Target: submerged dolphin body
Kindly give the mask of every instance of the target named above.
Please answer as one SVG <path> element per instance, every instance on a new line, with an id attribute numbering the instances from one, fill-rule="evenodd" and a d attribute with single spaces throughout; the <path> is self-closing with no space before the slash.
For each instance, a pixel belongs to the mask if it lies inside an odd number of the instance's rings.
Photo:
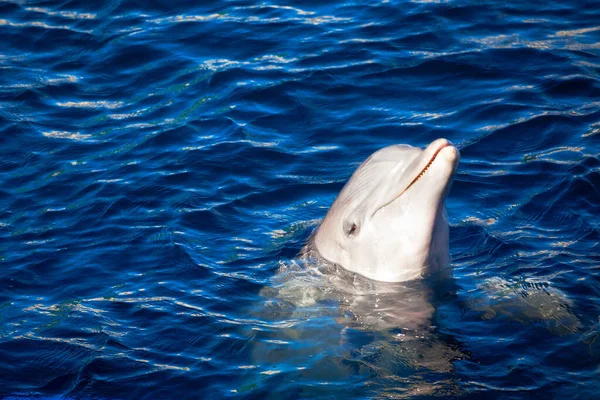
<path id="1" fill-rule="evenodd" d="M 374 280 L 388 282 L 404 282 L 444 270 L 449 266 L 448 225 L 445 207 L 445 200 L 460 158 L 458 150 L 446 139 L 437 139 L 424 149 L 407 145 L 394 145 L 383 148 L 374 153 L 359 166 L 337 197 L 314 236 L 312 245 L 325 260 Z"/>

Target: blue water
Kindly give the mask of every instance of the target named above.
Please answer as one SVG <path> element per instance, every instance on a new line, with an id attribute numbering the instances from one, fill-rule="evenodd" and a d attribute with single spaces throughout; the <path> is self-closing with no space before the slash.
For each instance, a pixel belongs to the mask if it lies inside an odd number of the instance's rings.
<path id="1" fill-rule="evenodd" d="M 285 2 L 203 1 L 193 6 L 184 1 L 9 1 L 0 1 L 0 398 L 164 399 L 422 398 L 596 398 L 600 385 L 600 11 L 598 1 L 547 2 L 513 1 L 384 1 L 380 3 L 302 0 Z M 401 324 L 381 330 L 351 317 L 333 295 L 297 302 L 297 293 L 326 293 L 313 288 L 295 290 L 277 276 L 291 264 L 356 166 L 376 149 L 396 143 L 424 146 L 440 136 L 450 139 L 463 156 L 447 202 L 455 283 L 451 294 L 426 304 L 435 312 L 424 334 L 417 334 Z M 386 297 L 401 315 L 413 296 Z"/>

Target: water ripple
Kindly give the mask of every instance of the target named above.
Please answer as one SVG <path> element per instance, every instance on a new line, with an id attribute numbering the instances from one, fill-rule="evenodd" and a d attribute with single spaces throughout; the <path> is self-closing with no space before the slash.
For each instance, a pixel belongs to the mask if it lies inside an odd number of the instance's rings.
<path id="1" fill-rule="evenodd" d="M 0 250 L 0 397 L 131 398 L 274 398 L 525 397 L 535 396 L 595 398 L 597 391 L 600 281 L 599 277 L 600 209 L 600 88 L 599 9 L 593 1 L 536 5 L 520 2 L 424 1 L 371 3 L 293 1 L 286 3 L 240 1 L 191 4 L 184 2 L 0 2 Z M 451 226 L 451 247 L 457 287 L 451 298 L 424 304 L 433 315 L 415 326 L 413 309 L 424 301 L 422 286 L 380 293 L 365 283 L 359 296 L 339 286 L 345 276 L 304 267 L 296 256 L 355 167 L 374 150 L 397 142 L 422 146 L 445 136 L 460 148 L 462 160 L 447 205 Z M 386 312 L 405 319 L 390 326 Z M 373 303 L 381 314 L 373 318 Z"/>

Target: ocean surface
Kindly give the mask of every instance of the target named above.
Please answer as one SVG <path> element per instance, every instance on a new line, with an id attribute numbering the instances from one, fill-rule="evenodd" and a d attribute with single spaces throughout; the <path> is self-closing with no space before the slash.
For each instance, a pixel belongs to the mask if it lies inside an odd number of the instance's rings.
<path id="1" fill-rule="evenodd" d="M 598 1 L 274 1 L 52 1 L 0 0 L 0 399 L 245 399 L 520 398 L 595 399 L 600 391 L 600 7 Z M 355 168 L 376 149 L 400 142 L 423 147 L 440 136 L 451 140 L 461 151 L 461 162 L 447 201 L 454 281 L 444 294 L 426 281 L 387 286 L 302 263 L 298 254 Z"/>

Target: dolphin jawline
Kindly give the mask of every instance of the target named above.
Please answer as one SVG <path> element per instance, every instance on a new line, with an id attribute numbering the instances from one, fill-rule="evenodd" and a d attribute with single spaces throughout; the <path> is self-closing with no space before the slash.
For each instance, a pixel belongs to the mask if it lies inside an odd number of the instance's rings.
<path id="1" fill-rule="evenodd" d="M 418 169 L 419 173 L 411 182 L 408 186 L 407 186 L 396 196 L 393 199 L 379 207 L 373 212 L 372 216 L 374 216 L 378 211 L 392 203 L 400 197 L 412 187 L 427 171 L 436 159 L 438 155 L 444 148 L 449 147 L 453 147 L 453 144 L 447 140 L 443 139 L 435 142 L 437 145 L 433 153 L 426 164 Z M 428 152 L 430 146 L 424 150 Z"/>

